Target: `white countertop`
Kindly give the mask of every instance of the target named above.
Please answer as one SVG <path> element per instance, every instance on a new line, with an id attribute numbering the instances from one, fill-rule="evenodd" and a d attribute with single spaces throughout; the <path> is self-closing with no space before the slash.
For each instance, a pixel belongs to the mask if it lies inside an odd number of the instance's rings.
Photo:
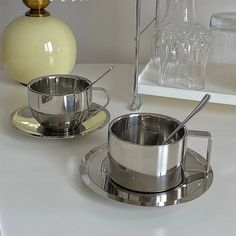
<path id="1" fill-rule="evenodd" d="M 106 142 L 107 136 L 107 127 L 87 136 L 69 140 L 47 140 L 32 138 L 19 133 L 11 125 L 9 117 L 14 110 L 27 103 L 27 93 L 25 87 L 12 80 L 1 70 L 0 75 L 0 107 L 1 111 L 0 120 L 0 227 L 2 236 L 45 236 L 112 235 L 140 235 L 160 236 L 205 235 L 209 236 L 236 235 L 236 155 L 236 107 L 223 105 L 210 104 L 188 125 L 190 129 L 209 130 L 213 137 L 212 159 L 211 163 L 214 173 L 214 182 L 210 189 L 199 198 L 191 202 L 174 206 L 158 208 L 142 207 L 135 206 L 104 199 L 91 191 L 81 180 L 78 169 L 83 156 L 91 149 Z M 133 78 L 133 65 L 118 65 L 115 69 L 105 78 L 97 84 L 103 86 L 109 90 L 112 98 L 108 108 L 112 118 L 125 113 L 131 113 L 127 108 L 131 100 L 131 94 Z M 141 111 L 161 113 L 167 115 L 173 116 L 182 121 L 195 106 L 197 102 L 145 96 Z M 79 65 L 74 72 L 87 77 L 92 80 L 104 72 L 108 65 Z M 196 140 L 190 144 L 193 149 L 201 153 L 205 154 L 205 145 Z"/>

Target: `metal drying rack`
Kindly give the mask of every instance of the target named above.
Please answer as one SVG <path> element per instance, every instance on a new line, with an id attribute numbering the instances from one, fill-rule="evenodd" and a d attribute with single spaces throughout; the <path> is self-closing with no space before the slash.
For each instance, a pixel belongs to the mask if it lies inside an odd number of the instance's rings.
<path id="1" fill-rule="evenodd" d="M 159 0 L 155 0 L 156 7 L 155 10 L 155 15 L 153 18 L 147 25 L 144 29 L 141 29 L 141 16 L 142 4 L 142 0 L 136 0 L 136 27 L 135 46 L 135 55 L 134 74 L 133 93 L 133 97 L 131 105 L 129 107 L 130 110 L 133 111 L 137 111 L 141 108 L 142 104 L 142 97 L 138 92 L 138 86 L 139 72 L 139 68 L 140 64 L 139 61 L 140 47 L 140 43 L 141 35 L 154 23 L 155 23 L 155 27 L 157 27 L 158 21 L 158 14 L 159 4 Z"/>

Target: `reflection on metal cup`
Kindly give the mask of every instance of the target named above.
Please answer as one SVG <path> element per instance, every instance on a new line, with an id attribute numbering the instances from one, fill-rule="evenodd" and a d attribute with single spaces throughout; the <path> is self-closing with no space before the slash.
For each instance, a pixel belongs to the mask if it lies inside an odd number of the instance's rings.
<path id="1" fill-rule="evenodd" d="M 67 75 L 51 75 L 37 78 L 31 81 L 28 85 L 28 100 L 29 106 L 34 117 L 43 127 L 47 129 L 56 133 L 63 133 L 68 132 L 77 128 L 82 122 L 86 120 L 90 107 L 92 103 L 92 91 L 98 89 L 96 90 L 101 90 L 106 94 L 107 98 L 107 102 L 105 106 L 109 103 L 109 97 L 108 93 L 105 89 L 101 88 L 95 88 L 91 87 L 92 82 L 85 78 L 79 76 Z"/>
<path id="2" fill-rule="evenodd" d="M 113 120 L 109 125 L 108 138 L 108 157 L 110 161 L 110 178 L 118 184 L 128 189 L 141 192 L 163 192 L 178 186 L 183 180 L 182 166 L 186 152 L 187 128 L 183 127 L 172 139 L 170 144 L 165 145 L 161 145 L 165 139 L 176 129 L 180 123 L 180 121 L 170 117 L 162 115 L 149 113 L 135 113 L 133 114 L 124 115 Z"/>

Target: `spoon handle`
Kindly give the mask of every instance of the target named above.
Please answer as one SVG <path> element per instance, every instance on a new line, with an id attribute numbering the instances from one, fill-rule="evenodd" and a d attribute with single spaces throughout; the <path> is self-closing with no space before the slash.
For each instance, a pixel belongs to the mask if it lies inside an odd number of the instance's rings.
<path id="1" fill-rule="evenodd" d="M 210 94 L 206 94 L 202 99 L 197 106 L 188 116 L 185 120 L 181 123 L 180 124 L 165 140 L 162 145 L 163 145 L 167 144 L 170 140 L 181 128 L 199 112 L 203 109 L 210 99 L 211 98 Z"/>
<path id="2" fill-rule="evenodd" d="M 102 78 L 111 71 L 115 68 L 115 65 L 112 66 L 104 73 L 89 86 L 91 87 L 92 86 Z"/>

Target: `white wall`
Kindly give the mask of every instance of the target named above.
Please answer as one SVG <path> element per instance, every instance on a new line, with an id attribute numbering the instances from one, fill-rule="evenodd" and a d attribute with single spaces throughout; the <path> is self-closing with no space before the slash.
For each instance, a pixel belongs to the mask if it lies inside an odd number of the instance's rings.
<path id="1" fill-rule="evenodd" d="M 79 0 L 67 0 L 63 2 L 60 0 L 54 0 L 49 8 L 50 12 L 63 20 L 71 27 L 75 34 L 78 41 L 78 62 L 83 63 L 104 63 L 108 62 L 119 63 L 133 63 L 133 51 L 134 43 L 133 39 L 135 34 L 135 0 L 90 0 L 82 2 Z M 224 11 L 236 11 L 236 0 L 197 0 L 197 12 L 200 22 L 208 27 L 210 15 L 215 12 Z M 17 16 L 22 15 L 27 9 L 20 0 L 0 0 L 0 34 L 6 25 Z M 150 44 L 152 32 L 151 28 L 142 38 L 142 62 L 147 61 L 150 56 L 151 47 Z M 154 0 L 143 0 L 143 14 L 142 18 L 144 26 L 149 21 L 154 13 Z M 166 0 L 161 0 L 162 6 Z M 164 9 L 160 12 L 163 16 Z"/>

